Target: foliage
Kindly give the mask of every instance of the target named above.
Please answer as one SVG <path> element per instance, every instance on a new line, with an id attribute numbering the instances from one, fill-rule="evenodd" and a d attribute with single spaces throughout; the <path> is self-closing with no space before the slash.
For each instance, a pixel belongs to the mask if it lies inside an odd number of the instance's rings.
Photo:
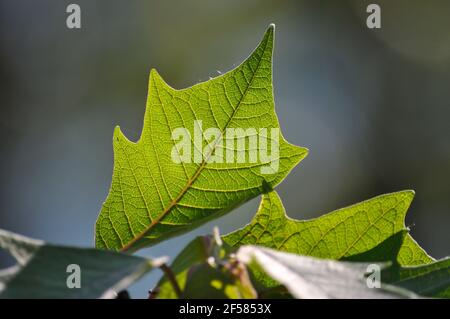
<path id="1" fill-rule="evenodd" d="M 154 261 L 139 257 L 131 256 L 110 251 L 50 245 L 38 240 L 32 239 L 0 229 L 0 247 L 7 250 L 17 260 L 17 264 L 0 272 L 0 298 L 95 298 L 116 296 L 114 291 L 121 291 L 155 267 L 159 267 L 162 260 Z M 82 272 L 80 284 L 82 288 L 78 289 L 68 289 L 67 280 L 70 280 L 68 272 L 70 265 L 78 265 Z"/>
<path id="2" fill-rule="evenodd" d="M 256 50 L 237 68 L 219 77 L 183 90 L 176 90 L 167 85 L 154 69 L 150 74 L 148 100 L 141 139 L 136 143 L 129 142 L 117 127 L 115 131 L 114 140 L 115 164 L 111 189 L 97 222 L 96 229 L 96 244 L 98 248 L 120 249 L 133 251 L 190 230 L 211 219 L 229 212 L 234 207 L 264 192 L 263 184 L 273 187 L 280 183 L 289 172 L 307 153 L 306 149 L 291 145 L 281 137 L 278 172 L 263 175 L 260 168 L 268 164 L 267 160 L 252 164 L 244 163 L 221 163 L 211 162 L 211 158 L 224 150 L 225 130 L 231 128 L 264 128 L 268 130 L 279 127 L 272 96 L 271 69 L 274 27 L 270 27 Z M 193 132 L 195 121 L 202 121 L 202 128 L 214 127 L 220 129 L 220 135 L 201 144 L 194 140 L 195 150 L 207 149 L 199 163 L 175 163 L 172 159 L 172 131 L 182 126 Z M 248 144 L 244 156 L 249 157 L 250 150 Z"/>
<path id="3" fill-rule="evenodd" d="M 141 138 L 135 143 L 129 141 L 117 127 L 114 133 L 114 169 L 110 191 L 96 223 L 96 249 L 56 246 L 0 230 L 0 246 L 10 252 L 17 260 L 17 265 L 0 272 L 0 298 L 110 298 L 155 267 L 159 267 L 165 272 L 150 298 L 381 298 L 450 297 L 450 262 L 449 258 L 436 261 L 425 252 L 409 234 L 404 222 L 406 213 L 414 196 L 414 191 L 403 191 L 379 196 L 310 220 L 295 220 L 287 217 L 280 198 L 274 189 L 307 154 L 307 149 L 289 144 L 280 134 L 279 151 L 274 158 L 260 156 L 254 161 L 219 162 L 218 158 L 229 150 L 227 129 L 255 129 L 257 140 L 264 139 L 274 140 L 267 130 L 280 128 L 274 106 L 272 82 L 272 60 L 274 28 L 271 24 L 257 48 L 241 65 L 226 74 L 183 90 L 175 90 L 165 83 L 154 69 L 150 74 L 148 99 Z M 208 221 L 227 213 L 239 205 L 261 194 L 261 204 L 253 220 L 243 228 L 221 237 L 216 230 L 212 236 L 198 237 L 188 244 L 169 266 L 162 259 L 152 260 L 127 254 L 189 231 Z M 189 142 L 194 146 L 192 153 L 200 160 L 191 162 L 173 161 L 174 149 L 178 152 L 183 148 L 173 140 L 173 130 L 182 127 L 194 132 L 200 122 L 203 127 L 216 127 L 219 133 L 208 137 L 202 130 L 200 141 L 189 135 Z M 82 270 L 82 283 L 80 289 L 69 289 L 67 285 L 67 265 L 78 264 Z M 250 159 L 255 148 L 245 142 L 250 136 L 237 136 L 236 144 L 243 141 L 245 148 L 230 151 L 232 156 Z M 376 274 L 369 271 L 373 267 L 380 270 L 379 288 L 372 288 L 368 283 Z M 259 144 L 258 149 L 268 153 L 269 146 Z"/>

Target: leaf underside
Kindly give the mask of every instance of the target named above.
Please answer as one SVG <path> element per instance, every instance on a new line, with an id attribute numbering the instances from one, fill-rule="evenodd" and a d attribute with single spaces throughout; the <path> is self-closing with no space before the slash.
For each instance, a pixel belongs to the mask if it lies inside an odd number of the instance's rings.
<path id="1" fill-rule="evenodd" d="M 117 127 L 114 134 L 114 168 L 111 188 L 96 223 L 96 247 L 116 250 L 133 251 L 190 230 L 210 220 L 228 212 L 233 208 L 275 186 L 306 156 L 308 150 L 289 144 L 280 133 L 279 150 L 279 169 L 271 174 L 261 174 L 261 167 L 268 165 L 269 161 L 260 159 L 255 163 L 212 163 L 208 160 L 217 153 L 226 151 L 226 128 L 255 128 L 260 136 L 259 128 L 280 128 L 274 109 L 272 82 L 272 59 L 274 28 L 272 24 L 257 48 L 240 66 L 224 75 L 182 90 L 176 90 L 167 85 L 154 69 L 150 72 L 149 90 L 142 134 L 137 143 L 130 142 Z M 171 157 L 174 142 L 171 135 L 174 129 L 182 127 L 194 133 L 194 121 L 202 120 L 203 129 L 218 128 L 221 133 L 200 163 L 174 163 Z M 209 143 L 205 139 L 202 145 L 194 144 L 194 152 L 201 149 Z M 246 143 L 245 158 L 249 158 L 250 149 Z"/>
<path id="2" fill-rule="evenodd" d="M 241 229 L 224 236 L 224 242 L 235 247 L 246 245 L 257 245 L 292 253 L 330 259 L 347 259 L 353 255 L 357 255 L 372 249 L 391 236 L 406 229 L 404 219 L 414 195 L 413 191 L 404 191 L 382 195 L 310 220 L 295 220 L 287 217 L 281 201 L 277 193 L 273 191 L 263 195 L 259 209 L 253 220 L 248 225 Z M 407 234 L 398 253 L 394 250 L 387 250 L 383 253 L 393 259 L 397 256 L 397 261 L 402 265 L 417 265 L 431 262 L 433 259 Z"/>

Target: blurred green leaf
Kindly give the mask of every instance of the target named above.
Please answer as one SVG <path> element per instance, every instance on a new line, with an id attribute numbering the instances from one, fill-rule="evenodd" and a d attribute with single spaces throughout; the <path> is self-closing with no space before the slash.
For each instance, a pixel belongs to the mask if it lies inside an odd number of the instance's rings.
<path id="1" fill-rule="evenodd" d="M 282 252 L 266 248 L 255 246 L 242 246 L 236 254 L 237 259 L 244 264 L 256 266 L 273 279 L 286 287 L 291 294 L 296 298 L 306 299 L 329 298 L 356 298 L 361 299 L 418 297 L 406 290 L 387 285 L 385 285 L 380 288 L 369 288 L 366 281 L 365 275 L 369 265 L 368 263 L 345 262 L 332 260 L 328 260 Z"/>
<path id="2" fill-rule="evenodd" d="M 178 255 L 172 263 L 170 267 L 175 275 L 176 279 L 181 290 L 184 291 L 186 285 L 187 275 L 190 268 L 196 265 L 199 265 L 207 262 L 207 260 L 212 254 L 215 245 L 211 236 L 201 236 L 203 237 L 198 237 L 191 241 Z M 157 287 L 155 292 L 156 298 L 167 299 L 175 299 L 177 296 L 171 284 L 164 275 L 155 287 Z"/>
<path id="3" fill-rule="evenodd" d="M 115 298 L 115 293 L 124 289 L 155 267 L 158 267 L 162 260 L 151 261 L 147 259 L 104 250 L 77 248 L 51 245 L 0 229 L 0 247 L 7 250 L 18 261 L 15 266 L 0 271 L 0 298 L 80 298 Z M 68 265 L 78 265 L 80 272 L 80 288 L 68 288 L 67 281 L 72 272 L 68 272 Z"/>
<path id="4" fill-rule="evenodd" d="M 272 59 L 274 28 L 272 24 L 257 48 L 240 66 L 224 75 L 182 90 L 175 90 L 165 83 L 154 69 L 150 74 L 148 99 L 142 134 L 137 143 L 130 142 L 117 127 L 114 134 L 114 169 L 111 188 L 96 223 L 96 247 L 116 250 L 133 251 L 190 230 L 205 222 L 228 212 L 233 208 L 281 182 L 294 166 L 306 156 L 308 150 L 289 144 L 280 134 L 279 154 L 273 154 L 276 158 L 267 159 L 259 157 L 255 163 L 218 163 L 211 161 L 221 153 L 225 153 L 227 137 L 225 131 L 230 128 L 255 129 L 259 138 L 264 139 L 269 138 L 263 130 L 279 129 L 279 125 L 274 108 L 272 81 Z M 178 147 L 172 139 L 172 134 L 175 128 L 187 128 L 191 134 L 190 141 L 194 146 L 193 154 L 202 151 L 201 163 L 175 163 L 172 158 L 173 147 Z M 201 146 L 193 137 L 194 122 L 200 120 L 204 129 L 219 128 L 219 136 L 205 138 Z M 244 150 L 233 150 L 234 158 L 243 153 L 246 158 L 255 150 L 247 142 Z M 238 136 L 238 140 L 245 142 L 246 134 Z M 279 169 L 267 167 L 274 162 Z M 269 148 L 259 146 L 258 151 Z M 271 171 L 262 173 L 263 168 Z"/>
<path id="5" fill-rule="evenodd" d="M 190 299 L 244 299 L 242 298 L 252 299 L 257 297 L 256 293 L 247 275 L 246 268 L 238 264 L 233 268 L 232 263 L 228 262 L 229 268 L 225 267 L 213 266 L 207 263 L 203 263 L 192 266 L 187 273 L 187 278 L 182 297 Z"/>

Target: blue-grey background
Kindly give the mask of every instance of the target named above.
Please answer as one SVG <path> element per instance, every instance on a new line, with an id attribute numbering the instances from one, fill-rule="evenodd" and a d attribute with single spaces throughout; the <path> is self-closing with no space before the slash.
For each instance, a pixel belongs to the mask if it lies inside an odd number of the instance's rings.
<path id="1" fill-rule="evenodd" d="M 407 218 L 412 234 L 430 254 L 438 258 L 450 254 L 450 1 L 376 1 L 382 7 L 382 29 L 370 30 L 365 26 L 367 1 L 271 1 L 267 0 L 225 1 L 194 0 L 190 1 L 73 1 L 82 7 L 82 30 L 68 30 L 65 24 L 68 1 L 42 0 L 0 0 L 0 227 L 55 243 L 90 246 L 94 244 L 94 223 L 110 184 L 113 161 L 111 140 L 114 126 L 118 124 L 131 139 L 137 140 L 142 126 L 149 70 L 154 66 L 174 88 L 182 88 L 229 70 L 241 62 L 258 43 L 270 22 L 277 24 L 274 64 L 274 82 L 276 107 L 283 133 L 291 143 L 308 147 L 311 153 L 278 188 L 289 215 L 295 218 L 310 218 L 382 193 L 414 188 L 416 196 Z M 194 236 L 209 232 L 217 224 L 224 234 L 250 221 L 257 208 L 258 198 L 226 216 L 185 235 L 140 252 L 147 256 L 174 255 Z M 161 274 L 156 271 L 131 288 L 133 297 L 144 297 Z M 0 267 L 11 262 L 2 252 Z"/>

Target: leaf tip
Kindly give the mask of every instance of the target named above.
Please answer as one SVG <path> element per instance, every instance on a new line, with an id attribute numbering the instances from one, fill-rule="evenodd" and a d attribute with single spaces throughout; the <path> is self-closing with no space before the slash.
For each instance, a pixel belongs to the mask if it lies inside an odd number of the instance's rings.
<path id="1" fill-rule="evenodd" d="M 158 71 L 154 68 L 151 68 L 150 73 L 150 77 L 156 76 L 160 76 L 159 75 Z"/>
<path id="2" fill-rule="evenodd" d="M 153 80 L 156 82 L 161 83 L 168 85 L 167 84 L 162 77 L 158 71 L 154 68 L 152 68 L 150 72 L 150 83 L 152 79 Z"/>
<path id="3" fill-rule="evenodd" d="M 310 151 L 309 149 L 305 147 L 301 147 L 303 152 L 303 158 L 304 158 L 308 155 Z"/>
<path id="4" fill-rule="evenodd" d="M 155 85 L 155 86 L 164 87 L 165 89 L 174 90 L 163 78 L 158 71 L 154 68 L 153 67 L 150 71 L 149 80 L 149 88 L 151 91 L 151 87 Z"/>
<path id="5" fill-rule="evenodd" d="M 407 190 L 404 190 L 403 192 L 407 197 L 411 198 L 411 201 L 415 196 L 415 191 L 411 189 Z"/>
<path id="6" fill-rule="evenodd" d="M 264 38 L 269 39 L 267 40 L 271 43 L 273 43 L 273 36 L 275 32 L 275 25 L 274 23 L 270 23 L 265 33 Z"/>
<path id="7" fill-rule="evenodd" d="M 116 125 L 114 129 L 113 138 L 114 141 L 119 141 L 120 139 L 123 135 L 122 131 L 121 130 L 119 125 Z"/>
<path id="8" fill-rule="evenodd" d="M 134 144 L 134 143 L 129 140 L 124 134 L 121 129 L 119 125 L 116 125 L 114 130 L 113 137 L 113 144 L 115 145 L 120 142 L 124 142 Z"/>

